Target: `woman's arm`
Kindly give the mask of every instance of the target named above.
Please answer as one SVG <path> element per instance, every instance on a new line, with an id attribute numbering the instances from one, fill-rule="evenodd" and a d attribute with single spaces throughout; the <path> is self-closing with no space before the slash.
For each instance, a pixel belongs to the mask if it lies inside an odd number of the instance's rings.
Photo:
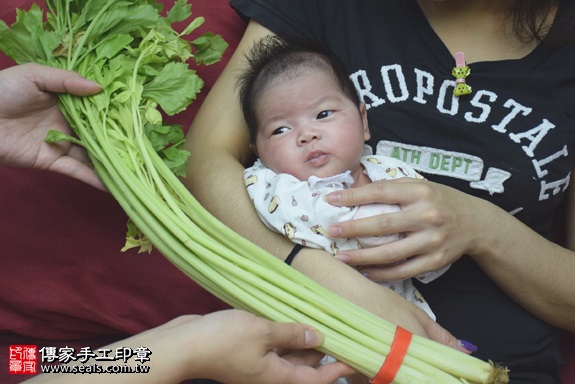
<path id="1" fill-rule="evenodd" d="M 249 25 L 237 49 L 210 92 L 195 118 L 186 138 L 187 148 L 191 153 L 185 184 L 200 202 L 220 220 L 240 234 L 249 239 L 283 260 L 293 248 L 293 243 L 279 234 L 272 232 L 259 219 L 246 191 L 243 179 L 244 165 L 250 161 L 249 136 L 235 91 L 235 79 L 241 69 L 245 54 L 257 40 L 272 32 L 252 20 Z M 370 281 L 348 266 L 340 263 L 324 251 L 307 249 L 300 252 L 292 265 L 301 272 L 347 299 L 379 315 L 396 324 L 400 324 L 415 333 L 426 335 L 435 340 L 457 347 L 457 341 L 430 319 L 424 312 L 393 292 Z M 405 310 L 399 311 L 402 306 Z"/>
<path id="2" fill-rule="evenodd" d="M 534 314 L 553 325 L 575 333 L 575 292 L 573 281 L 575 274 L 575 253 L 564 248 L 542 237 L 508 213 L 487 202 L 481 201 L 485 211 L 490 213 L 482 217 L 480 227 L 484 234 L 481 241 L 476 241 L 476 245 L 469 253 L 481 268 L 504 290 L 514 299 Z"/>
<path id="3" fill-rule="evenodd" d="M 515 300 L 535 315 L 554 325 L 575 332 L 575 297 L 572 280 L 575 275 L 575 254 L 568 250 L 542 237 L 508 213 L 485 200 L 468 195 L 449 187 L 430 182 L 406 179 L 388 182 L 373 183 L 365 187 L 338 192 L 330 195 L 331 202 L 338 205 L 355 205 L 373 202 L 398 203 L 403 207 L 401 212 L 339 224 L 332 227 L 329 232 L 331 236 L 350 237 L 396 233 L 408 233 L 404 239 L 375 248 L 348 252 L 340 258 L 351 265 L 388 264 L 411 257 L 407 262 L 388 267 L 362 271 L 375 281 L 402 279 L 437 269 L 453 262 L 465 254 L 469 254 L 492 279 Z"/>

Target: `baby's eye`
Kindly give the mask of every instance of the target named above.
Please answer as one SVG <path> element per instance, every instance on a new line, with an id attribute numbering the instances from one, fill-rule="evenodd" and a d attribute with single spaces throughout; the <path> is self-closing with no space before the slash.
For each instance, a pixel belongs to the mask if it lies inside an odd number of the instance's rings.
<path id="1" fill-rule="evenodd" d="M 272 135 L 278 135 L 286 132 L 290 129 L 287 127 L 280 127 L 276 129 L 272 132 Z"/>
<path id="2" fill-rule="evenodd" d="M 324 110 L 326 111 L 321 111 L 317 116 L 316 118 L 318 119 L 322 119 L 330 116 L 335 112 L 331 110 Z"/>

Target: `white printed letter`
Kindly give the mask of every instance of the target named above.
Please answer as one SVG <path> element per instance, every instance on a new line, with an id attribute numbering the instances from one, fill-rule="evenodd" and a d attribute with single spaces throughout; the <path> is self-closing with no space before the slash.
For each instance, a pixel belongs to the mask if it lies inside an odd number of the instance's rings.
<path id="1" fill-rule="evenodd" d="M 472 112 L 467 112 L 465 115 L 465 119 L 470 122 L 478 123 L 482 123 L 486 121 L 491 111 L 491 107 L 488 103 L 493 103 L 497 100 L 497 95 L 491 91 L 480 90 L 475 94 L 473 98 L 470 102 L 471 105 L 478 108 L 481 112 L 476 118 Z M 487 97 L 487 102 L 481 102 L 480 99 L 484 97 Z"/>
<path id="2" fill-rule="evenodd" d="M 542 123 L 538 126 L 526 132 L 518 134 L 510 134 L 509 137 L 517 143 L 520 143 L 521 139 L 525 138 L 530 140 L 531 144 L 528 146 L 524 146 L 522 147 L 525 152 L 528 156 L 533 157 L 535 148 L 551 129 L 556 127 L 545 118 Z"/>
<path id="3" fill-rule="evenodd" d="M 416 102 L 422 104 L 426 104 L 427 100 L 424 99 L 424 95 L 433 95 L 434 77 L 430 73 L 422 71 L 416 68 L 415 70 L 417 87 L 416 96 L 412 99 Z"/>
<path id="4" fill-rule="evenodd" d="M 386 91 L 387 99 L 394 103 L 407 100 L 409 94 L 406 83 L 405 77 L 400 66 L 396 64 L 395 65 L 383 66 L 381 69 L 381 73 L 384 84 Z M 395 94 L 393 85 L 390 76 L 391 72 L 395 73 L 396 83 L 399 88 L 399 95 Z"/>
<path id="5" fill-rule="evenodd" d="M 508 115 L 504 118 L 500 124 L 496 125 L 492 125 L 493 129 L 499 132 L 503 133 L 507 132 L 506 127 L 520 112 L 523 116 L 527 116 L 531 113 L 532 109 L 523 106 L 514 101 L 515 100 L 510 99 L 503 105 L 507 108 L 512 108 Z"/>
<path id="6" fill-rule="evenodd" d="M 366 108 L 376 107 L 385 103 L 385 100 L 381 99 L 376 95 L 371 92 L 372 87 L 368 77 L 366 71 L 360 70 L 350 75 L 350 77 L 354 84 L 358 92 L 360 99 L 366 103 Z M 371 100 L 370 102 L 367 100 Z"/>
<path id="7" fill-rule="evenodd" d="M 455 81 L 449 80 L 445 80 L 442 85 L 439 92 L 437 104 L 437 108 L 440 112 L 451 115 L 453 116 L 457 114 L 459 107 L 459 102 L 458 97 L 453 95 L 453 91 L 452 90 L 455 86 Z M 447 109 L 445 106 L 446 99 L 449 94 L 451 101 L 451 109 Z"/>

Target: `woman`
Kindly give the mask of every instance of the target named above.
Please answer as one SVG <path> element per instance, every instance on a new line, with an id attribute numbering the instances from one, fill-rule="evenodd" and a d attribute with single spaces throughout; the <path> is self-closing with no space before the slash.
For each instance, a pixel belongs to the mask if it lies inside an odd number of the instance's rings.
<path id="1" fill-rule="evenodd" d="M 553 214 L 563 199 L 575 159 L 571 94 L 575 89 L 572 1 L 438 1 L 424 0 L 386 1 L 232 0 L 232 5 L 251 22 L 236 52 L 200 110 L 187 136 L 191 153 L 189 187 L 202 203 L 228 225 L 283 259 L 291 250 L 290 244 L 259 225 L 241 184 L 242 166 L 249 163 L 248 135 L 233 89 L 233 80 L 242 64 L 242 54 L 258 39 L 270 33 L 311 36 L 325 42 L 343 61 L 368 109 L 374 149 L 409 163 L 430 181 L 402 180 L 376 183 L 331 197 L 334 204 L 347 205 L 375 202 L 401 205 L 402 212 L 331 227 L 329 235 L 345 237 L 406 233 L 405 239 L 372 249 L 350 252 L 339 259 L 352 265 L 380 265 L 361 271 L 375 281 L 404 279 L 454 263 L 446 275 L 432 284 L 417 286 L 437 313 L 437 321 L 457 336 L 478 344 L 476 356 L 501 362 L 510 367 L 512 383 L 557 383 L 560 358 L 557 328 L 575 331 L 575 301 L 571 281 L 575 268 L 575 254 L 551 242 Z M 330 288 L 389 319 L 435 338 L 418 312 L 393 297 L 379 298 L 386 294 L 325 254 L 304 250 L 291 265 Z M 452 69 L 467 64 L 472 72 L 463 80 L 473 89 L 469 95 L 455 96 L 452 90 L 463 81 L 452 76 Z M 467 63 L 456 62 L 455 55 L 462 50 Z M 407 257 L 410 261 L 383 268 Z M 399 305 L 406 310 L 390 312 Z"/>

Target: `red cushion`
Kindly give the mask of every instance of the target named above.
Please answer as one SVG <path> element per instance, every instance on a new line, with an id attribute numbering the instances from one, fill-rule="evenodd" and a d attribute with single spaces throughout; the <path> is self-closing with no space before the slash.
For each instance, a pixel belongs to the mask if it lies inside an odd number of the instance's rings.
<path id="1" fill-rule="evenodd" d="M 184 275 L 157 252 L 150 255 L 133 252 L 120 253 L 124 240 L 126 216 L 111 196 L 74 180 L 53 173 L 33 170 L 0 168 L 0 227 L 2 231 L 0 238 L 1 259 L 0 278 L 0 341 L 5 344 L 9 333 L 13 343 L 15 335 L 56 340 L 96 339 L 115 334 L 133 334 L 163 323 L 179 315 L 193 313 L 202 314 L 228 307 Z M 204 16 L 207 22 L 197 31 L 198 35 L 206 31 L 221 34 L 230 45 L 222 62 L 198 68 L 198 74 L 207 83 L 198 100 L 185 112 L 169 121 L 188 127 L 201 102 L 226 63 L 242 35 L 246 25 L 229 6 L 226 0 L 191 0 L 193 16 Z M 0 16 L 8 25 L 12 24 L 16 15 L 15 8 L 29 9 L 32 0 L 3 0 Z M 0 70 L 14 63 L 6 57 L 0 54 Z M 4 346 L 0 346 L 0 366 L 7 366 Z M 14 378 L 3 378 L 8 369 L 0 369 L 0 382 L 5 383 Z"/>

